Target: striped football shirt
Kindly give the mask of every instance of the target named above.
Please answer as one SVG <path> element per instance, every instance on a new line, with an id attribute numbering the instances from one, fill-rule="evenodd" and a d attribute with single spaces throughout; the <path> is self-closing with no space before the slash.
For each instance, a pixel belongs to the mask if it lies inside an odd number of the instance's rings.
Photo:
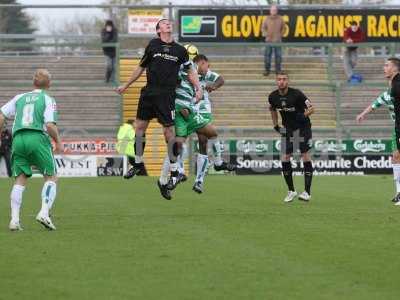
<path id="1" fill-rule="evenodd" d="M 383 92 L 372 102 L 372 107 L 373 109 L 377 109 L 383 106 L 386 106 L 389 112 L 390 117 L 393 121 L 395 120 L 394 105 L 390 94 L 390 90 Z"/>

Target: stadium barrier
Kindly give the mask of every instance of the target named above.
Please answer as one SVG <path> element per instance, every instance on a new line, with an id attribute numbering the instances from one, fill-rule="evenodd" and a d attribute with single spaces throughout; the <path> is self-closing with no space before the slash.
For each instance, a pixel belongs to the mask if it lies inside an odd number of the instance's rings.
<path id="1" fill-rule="evenodd" d="M 392 142 L 390 139 L 346 139 L 339 141 L 335 139 L 314 139 L 312 143 L 311 153 L 316 175 L 357 175 L 380 174 L 392 174 L 391 160 Z M 280 156 L 280 152 L 283 146 L 281 140 L 273 139 L 231 139 L 223 141 L 223 145 L 225 160 L 238 166 L 235 175 L 277 175 L 281 173 Z M 293 171 L 299 175 L 302 171 L 302 163 L 300 159 L 300 153 L 294 153 L 294 158 L 292 162 Z M 212 162 L 208 173 L 215 174 L 224 174 L 224 172 L 217 172 L 213 171 Z M 192 141 L 192 148 L 196 153 L 198 148 L 197 141 Z M 191 170 L 194 171 L 195 160 L 191 160 Z M 210 152 L 210 157 L 212 157 L 212 152 Z"/>
<path id="2" fill-rule="evenodd" d="M 300 83 L 305 86 L 322 86 L 329 87 L 335 94 L 336 104 L 336 108 L 341 108 L 341 96 L 343 89 L 348 85 L 334 75 L 334 59 L 338 58 L 336 50 L 345 46 L 345 44 L 321 43 L 283 43 L 278 45 L 286 48 L 296 49 L 294 48 L 305 49 L 312 51 L 313 47 L 324 47 L 328 49 L 327 54 L 321 55 L 326 61 L 326 65 L 328 77 L 327 80 L 317 80 L 313 83 L 299 80 L 294 84 Z M 103 46 L 112 46 L 119 47 L 119 44 L 109 44 L 60 41 L 56 43 L 37 43 L 33 42 L 19 43 L 12 42 L 0 44 L 0 49 L 17 46 L 21 48 L 38 49 L 44 49 L 43 53 L 51 53 L 55 54 L 67 47 L 78 47 L 77 53 L 81 55 L 84 48 L 89 46 L 100 48 Z M 336 126 L 333 128 L 315 128 L 313 132 L 320 132 L 336 138 L 339 142 L 344 139 L 351 139 L 355 132 L 366 132 L 370 133 L 386 131 L 388 137 L 390 128 L 347 128 L 342 126 L 341 119 L 341 109 L 336 109 Z M 233 43 L 228 44 L 214 44 L 200 43 L 199 47 L 206 49 L 214 48 L 212 49 L 223 49 L 227 47 L 237 47 L 247 49 L 249 56 L 260 57 L 261 50 L 264 45 L 259 43 L 250 44 L 243 46 L 243 44 L 237 45 Z M 227 89 L 229 86 L 240 85 L 253 86 L 269 84 L 274 84 L 263 80 L 230 80 L 226 82 Z M 391 49 L 392 55 L 397 49 L 398 45 L 395 43 L 363 43 L 356 46 L 373 49 L 375 47 L 384 47 Z M 366 81 L 358 85 L 360 88 L 373 86 L 385 88 L 386 84 L 382 78 L 382 81 Z M 264 133 L 272 134 L 272 129 L 268 128 L 252 128 L 252 132 L 258 132 L 262 137 Z M 236 128 L 228 128 L 220 127 L 219 132 L 232 132 L 232 130 L 238 130 L 245 132 L 250 129 Z M 73 84 L 84 85 L 84 83 L 64 81 L 59 83 L 66 86 Z M 122 120 L 123 112 L 123 103 L 121 98 L 120 105 L 120 115 Z M 119 58 L 117 61 L 117 69 L 118 75 L 120 69 Z M 95 133 L 103 133 L 100 127 Z M 251 52 L 255 49 L 260 52 L 257 53 Z M 15 82 L 16 87 L 21 83 Z M 93 135 L 94 131 L 88 133 Z M 121 51 L 117 51 L 118 55 Z M 95 85 L 97 83 L 90 83 Z M 193 148 L 191 152 L 193 155 Z M 71 51 L 70 54 L 75 52 Z"/>

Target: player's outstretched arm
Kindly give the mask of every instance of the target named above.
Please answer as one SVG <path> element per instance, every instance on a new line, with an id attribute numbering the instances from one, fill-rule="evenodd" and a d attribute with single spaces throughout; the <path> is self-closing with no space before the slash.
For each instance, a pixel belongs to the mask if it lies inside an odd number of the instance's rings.
<path id="1" fill-rule="evenodd" d="M 364 109 L 361 113 L 357 115 L 356 119 L 357 123 L 361 123 L 365 118 L 368 114 L 374 110 L 372 105 L 370 105 Z"/>
<path id="2" fill-rule="evenodd" d="M 54 141 L 56 145 L 54 153 L 62 153 L 63 149 L 59 133 L 57 126 L 53 123 L 51 122 L 47 122 L 46 125 L 47 131 L 50 136 Z"/>
<path id="3" fill-rule="evenodd" d="M 196 70 L 192 67 L 188 70 L 188 79 L 190 83 L 194 86 L 196 93 L 196 103 L 200 101 L 203 97 L 203 93 L 199 80 L 198 74 Z"/>
<path id="4" fill-rule="evenodd" d="M 133 72 L 129 80 L 123 85 L 119 86 L 116 90 L 117 93 L 120 94 L 124 93 L 129 87 L 132 83 L 133 83 L 141 76 L 145 69 L 144 67 L 140 66 L 138 66 Z"/>

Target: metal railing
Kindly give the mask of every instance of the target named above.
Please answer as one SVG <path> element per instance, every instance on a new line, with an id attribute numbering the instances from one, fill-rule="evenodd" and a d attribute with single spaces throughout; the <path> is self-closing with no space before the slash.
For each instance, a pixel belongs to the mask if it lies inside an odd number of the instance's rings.
<path id="1" fill-rule="evenodd" d="M 120 55 L 121 51 L 119 43 L 113 44 L 103 44 L 93 40 L 96 36 L 83 37 L 69 36 L 47 36 L 23 35 L 21 37 L 22 41 L 15 42 L 13 41 L 0 43 L 0 53 L 4 49 L 14 48 L 23 49 L 29 49 L 28 54 L 37 51 L 47 55 L 74 54 L 83 55 L 81 54 L 91 49 L 100 53 L 102 46 L 115 47 L 117 55 L 116 64 L 116 84 L 119 85 L 120 61 Z M 346 82 L 337 78 L 334 65 L 338 60 L 340 49 L 349 45 L 342 43 L 276 43 L 268 45 L 282 47 L 286 53 L 298 49 L 307 49 L 307 51 L 311 51 L 317 47 L 327 49 L 326 54 L 320 55 L 322 64 L 326 69 L 327 78 L 313 82 L 298 80 L 294 84 L 300 84 L 304 86 L 321 86 L 329 88 L 332 92 L 335 98 L 336 103 L 335 118 L 337 135 L 351 135 L 352 131 L 365 130 L 361 128 L 344 128 L 342 125 L 341 105 L 342 107 L 342 92 L 347 86 Z M 216 54 L 225 52 L 225 49 L 242 49 L 245 56 L 262 56 L 262 50 L 266 43 L 195 43 L 205 53 Z M 370 49 L 381 48 L 383 47 L 389 50 L 390 55 L 394 55 L 400 47 L 398 43 L 358 43 L 357 46 L 361 52 Z M 228 80 L 226 85 L 248 85 L 246 86 L 272 84 L 262 80 Z M 360 88 L 367 87 L 387 87 L 383 75 L 381 81 L 374 81 L 368 80 L 358 85 Z M 64 86 L 73 85 L 77 86 L 86 84 L 85 82 L 75 81 L 67 81 L 59 82 Z M 54 41 L 47 42 L 39 41 L 30 41 L 33 37 L 50 40 L 54 37 Z M 120 108 L 121 122 L 123 108 L 122 97 L 120 97 Z M 16 82 L 6 83 L 17 86 L 22 83 Z M 103 83 L 90 82 L 91 85 L 102 85 Z M 13 39 L 18 36 L 13 35 L 8 37 Z M 370 57 L 372 54 L 364 54 L 365 57 Z M 370 131 L 379 130 L 370 127 Z M 321 128 L 321 133 L 326 129 Z M 1 34 L 0 39 L 5 38 Z"/>
<path id="2" fill-rule="evenodd" d="M 268 46 L 277 47 L 282 47 L 283 53 L 288 49 L 302 49 L 307 48 L 311 50 L 315 47 L 323 47 L 327 49 L 327 54 L 319 55 L 321 63 L 326 69 L 327 79 L 317 79 L 312 82 L 300 80 L 295 80 L 294 85 L 328 87 L 333 93 L 335 100 L 335 107 L 336 137 L 352 138 L 353 134 L 367 131 L 374 134 L 378 132 L 383 132 L 389 137 L 391 133 L 390 128 L 377 128 L 369 126 L 365 128 L 352 126 L 344 126 L 342 120 L 342 94 L 345 89 L 351 86 L 357 86 L 360 90 L 373 87 L 387 89 L 388 85 L 381 70 L 381 79 L 371 80 L 367 79 L 360 83 L 353 85 L 344 80 L 337 77 L 338 73 L 334 66 L 341 60 L 340 51 L 349 45 L 345 43 L 269 43 Z M 359 57 L 364 58 L 383 57 L 395 56 L 399 49 L 399 43 L 389 42 L 391 43 L 372 42 L 368 43 L 357 43 L 358 51 L 364 53 Z M 196 46 L 201 49 L 206 49 L 205 52 L 212 52 L 206 50 L 209 48 L 217 49 L 226 47 L 253 48 L 259 48 L 259 54 L 261 54 L 260 50 L 267 45 L 264 43 L 227 43 L 223 44 L 207 43 L 196 43 Z M 238 80 L 236 81 L 227 81 L 227 85 L 271 85 L 264 80 Z M 378 48 L 385 48 L 388 54 L 383 54 L 375 55 L 374 50 Z M 313 130 L 321 132 L 332 132 L 331 129 L 318 128 Z M 255 129 L 261 132 L 272 132 L 272 129 L 265 130 L 263 129 Z M 376 98 L 372 95 L 370 100 L 371 102 Z M 229 130 L 233 128 L 222 128 L 222 130 Z"/>
<path id="3" fill-rule="evenodd" d="M 4 52 L 3 49 L 11 48 L 26 49 L 30 49 L 25 53 L 30 55 L 31 58 L 35 50 L 50 55 L 57 56 L 64 51 L 60 51 L 61 48 L 71 48 L 65 52 L 74 53 L 73 47 L 93 48 L 97 48 L 100 52 L 103 47 L 113 47 L 116 49 L 115 72 L 115 77 L 114 86 L 120 85 L 120 43 L 102 43 L 93 41 L 89 42 L 85 42 L 84 40 L 73 42 L 68 42 L 59 40 L 58 42 L 6 42 L 0 43 L 0 53 Z M 80 79 L 76 80 L 65 80 L 61 81 L 53 80 L 53 85 L 59 87 L 76 86 L 83 90 L 87 87 L 100 86 L 104 86 L 104 82 L 88 81 L 83 81 Z M 31 80 L 28 81 L 22 80 L 20 81 L 0 81 L 0 85 L 14 86 L 16 87 L 27 86 L 31 86 Z M 120 124 L 123 122 L 123 97 L 118 94 Z M 103 130 L 97 130 L 87 131 L 91 134 L 97 134 Z M 29 35 L 27 35 L 23 38 L 29 39 Z M 56 64 L 57 60 L 53 63 Z M 79 53 L 82 51 L 76 51 Z"/>

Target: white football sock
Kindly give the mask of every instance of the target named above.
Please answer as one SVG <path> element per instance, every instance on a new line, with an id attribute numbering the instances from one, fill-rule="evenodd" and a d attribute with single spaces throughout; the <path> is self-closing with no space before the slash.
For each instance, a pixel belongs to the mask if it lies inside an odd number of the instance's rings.
<path id="1" fill-rule="evenodd" d="M 180 174 L 184 174 L 185 173 L 184 164 L 185 158 L 186 160 L 188 156 L 188 152 L 187 145 L 185 142 L 182 146 L 182 152 L 178 157 L 178 161 L 177 159 L 178 165 L 178 170 Z"/>
<path id="2" fill-rule="evenodd" d="M 170 171 L 172 172 L 176 172 L 178 169 L 178 164 L 175 160 L 175 162 L 171 162 L 171 159 L 170 161 Z"/>
<path id="3" fill-rule="evenodd" d="M 396 187 L 396 192 L 399 193 L 400 193 L 400 164 L 392 164 L 393 170 L 393 174 Z"/>
<path id="4" fill-rule="evenodd" d="M 197 170 L 196 181 L 203 182 L 204 180 L 205 175 L 207 171 L 208 161 L 208 156 L 206 155 L 198 154 L 197 157 Z"/>
<path id="5" fill-rule="evenodd" d="M 42 205 L 40 213 L 43 216 L 48 216 L 49 212 L 49 211 L 53 205 L 56 197 L 56 183 L 53 181 L 46 181 L 43 186 L 41 195 L 42 199 Z"/>
<path id="6" fill-rule="evenodd" d="M 164 160 L 161 170 L 161 174 L 159 180 L 162 185 L 166 185 L 168 183 L 168 179 L 170 167 L 170 161 L 168 155 L 167 155 Z"/>
<path id="7" fill-rule="evenodd" d="M 135 162 L 136 164 L 141 163 L 143 163 L 143 156 L 135 155 Z"/>
<path id="8" fill-rule="evenodd" d="M 179 155 L 177 160 L 178 166 L 178 170 L 180 174 L 184 174 L 185 173 L 184 166 L 184 162 L 182 156 L 183 155 Z"/>
<path id="9" fill-rule="evenodd" d="M 188 151 L 188 145 L 185 143 L 183 143 L 182 146 L 182 159 L 185 160 L 187 159 L 189 154 Z"/>
<path id="10" fill-rule="evenodd" d="M 20 209 L 22 202 L 22 198 L 25 188 L 24 186 L 15 184 L 12 189 L 10 197 L 11 211 L 11 220 L 16 223 L 20 222 L 19 221 L 20 213 Z"/>
<path id="11" fill-rule="evenodd" d="M 214 157 L 214 165 L 219 166 L 221 166 L 223 162 L 222 157 L 222 146 L 220 141 L 216 138 L 213 138 L 209 140 L 211 143 L 213 151 Z"/>

